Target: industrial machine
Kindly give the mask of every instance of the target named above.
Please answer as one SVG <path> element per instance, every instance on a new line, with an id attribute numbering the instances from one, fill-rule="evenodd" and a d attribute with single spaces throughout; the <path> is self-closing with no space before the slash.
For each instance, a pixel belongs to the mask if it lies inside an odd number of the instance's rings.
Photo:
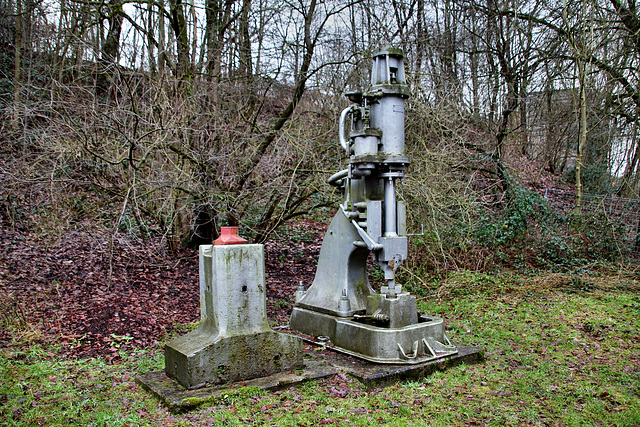
<path id="1" fill-rule="evenodd" d="M 418 313 L 416 298 L 396 282 L 396 269 L 407 258 L 406 207 L 396 196 L 396 186 L 403 177 L 409 161 L 404 152 L 404 127 L 405 101 L 410 94 L 405 78 L 402 49 L 387 48 L 374 55 L 369 88 L 362 93 L 353 92 L 346 95 L 352 104 L 341 113 L 339 121 L 339 143 L 350 157 L 348 168 L 332 176 L 328 182 L 342 190 L 343 200 L 324 237 L 314 281 L 308 290 L 299 289 L 290 321 L 290 328 L 305 334 L 321 337 L 337 349 L 370 361 L 382 363 L 418 363 L 458 353 L 445 334 L 443 319 Z M 371 253 L 384 273 L 384 284 L 377 293 L 370 285 L 367 272 L 367 259 Z"/>

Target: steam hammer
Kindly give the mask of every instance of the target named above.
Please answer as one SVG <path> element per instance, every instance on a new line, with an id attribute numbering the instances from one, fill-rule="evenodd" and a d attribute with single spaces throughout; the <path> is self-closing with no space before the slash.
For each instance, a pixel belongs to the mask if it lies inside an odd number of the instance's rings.
<path id="1" fill-rule="evenodd" d="M 407 258 L 406 211 L 404 203 L 396 199 L 396 184 L 402 179 L 409 160 L 404 153 L 404 104 L 410 93 L 405 81 L 402 50 L 388 47 L 373 56 L 370 87 L 363 93 L 353 92 L 346 95 L 352 104 L 341 112 L 339 124 L 340 144 L 350 157 L 348 168 L 332 176 L 328 181 L 343 192 L 343 201 L 324 238 L 314 281 L 306 292 L 300 291 L 290 321 L 291 329 L 311 335 L 328 337 L 335 346 L 346 352 L 372 361 L 384 363 L 416 363 L 456 353 L 457 349 L 451 345 L 444 332 L 444 325 L 441 318 L 427 317 L 417 312 L 417 300 L 396 283 L 395 270 Z M 367 258 L 371 252 L 384 272 L 385 284 L 377 294 L 369 284 L 366 270 Z"/>

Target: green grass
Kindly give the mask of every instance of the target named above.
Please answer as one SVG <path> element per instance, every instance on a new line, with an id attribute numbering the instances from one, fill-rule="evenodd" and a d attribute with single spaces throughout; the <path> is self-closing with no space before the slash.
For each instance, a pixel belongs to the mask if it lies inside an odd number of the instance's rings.
<path id="1" fill-rule="evenodd" d="M 265 392 L 254 388 L 235 390 L 184 415 L 171 415 L 133 382 L 136 374 L 162 368 L 162 355 L 148 350 L 124 356 L 116 364 L 107 364 L 101 359 L 75 361 L 58 359 L 54 346 L 48 349 L 22 344 L 0 350 L 0 418 L 5 425 L 83 425 L 106 426 L 139 425 L 290 425 L 417 426 L 487 425 L 640 426 L 640 297 L 633 287 L 618 288 L 614 279 L 599 278 L 599 284 L 610 282 L 610 287 L 597 286 L 587 292 L 567 288 L 568 279 L 556 287 L 535 286 L 536 278 L 478 275 L 474 273 L 457 273 L 427 289 L 420 305 L 423 312 L 444 316 L 449 326 L 449 335 L 453 342 L 483 347 L 486 359 L 483 364 L 455 367 L 418 381 L 398 384 L 381 390 L 367 391 L 346 375 L 319 382 L 310 382 L 279 392 Z"/>
<path id="2" fill-rule="evenodd" d="M 164 409 L 158 410 L 158 403 L 143 394 L 133 380 L 139 372 L 161 368 L 162 358 L 146 353 L 132 354 L 119 363 L 110 365 L 101 358 L 80 360 L 60 360 L 56 355 L 37 346 L 28 348 L 4 350 L 0 353 L 0 417 L 2 425 L 78 425 L 117 426 L 146 424 L 147 420 L 168 415 Z"/>

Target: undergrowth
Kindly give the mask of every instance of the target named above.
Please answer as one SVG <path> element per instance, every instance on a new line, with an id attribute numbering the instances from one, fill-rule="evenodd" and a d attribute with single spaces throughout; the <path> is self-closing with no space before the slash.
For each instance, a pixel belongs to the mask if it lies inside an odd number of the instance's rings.
<path id="1" fill-rule="evenodd" d="M 539 271 L 548 270 L 565 272 L 595 262 L 628 262 L 633 243 L 628 238 L 634 230 L 627 230 L 630 226 L 607 216 L 605 212 L 596 211 L 579 214 L 554 208 L 549 201 L 539 194 L 520 185 L 513 185 L 502 202 L 494 205 L 475 204 L 466 210 L 457 209 L 437 212 L 437 218 L 427 222 L 436 224 L 423 235 L 411 238 L 412 255 L 408 263 L 410 271 L 425 276 L 433 276 L 461 269 L 480 271 L 490 271 L 506 269 L 517 269 L 523 272 L 532 269 Z"/>

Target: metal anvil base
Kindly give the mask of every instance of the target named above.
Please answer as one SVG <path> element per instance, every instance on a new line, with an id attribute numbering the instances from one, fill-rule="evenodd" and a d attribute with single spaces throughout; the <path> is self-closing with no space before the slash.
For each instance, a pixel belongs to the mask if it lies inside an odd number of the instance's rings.
<path id="1" fill-rule="evenodd" d="M 457 348 L 451 344 L 445 334 L 443 319 L 438 317 L 428 317 L 420 315 L 418 323 L 397 328 L 389 328 L 381 327 L 361 321 L 357 321 L 352 317 L 339 317 L 295 306 L 290 321 L 290 327 L 294 330 L 301 330 L 310 335 L 328 337 L 333 346 L 346 353 L 375 363 L 406 364 L 422 363 L 430 360 L 458 353 Z"/>

